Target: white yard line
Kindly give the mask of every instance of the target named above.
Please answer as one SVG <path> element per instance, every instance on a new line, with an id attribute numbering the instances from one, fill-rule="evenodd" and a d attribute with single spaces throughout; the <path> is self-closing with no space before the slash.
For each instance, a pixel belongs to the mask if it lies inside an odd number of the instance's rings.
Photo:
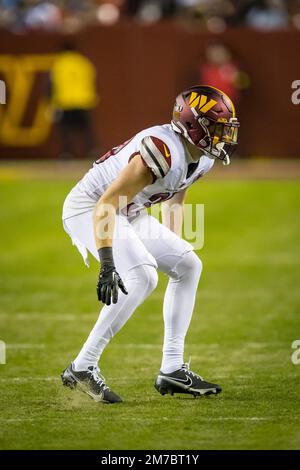
<path id="1" fill-rule="evenodd" d="M 16 377 L 12 376 L 8 377 L 0 377 L 0 383 L 9 383 L 20 384 L 34 382 L 61 382 L 60 375 L 61 371 L 57 371 L 57 375 L 53 376 L 40 377 L 36 376 L 20 376 Z M 139 379 L 130 377 L 128 378 L 117 376 L 108 376 L 107 373 L 105 375 L 108 382 L 116 382 L 124 384 L 128 383 L 144 381 L 145 377 L 149 379 L 151 376 L 155 377 L 156 370 L 155 372 L 154 368 L 151 372 L 148 368 L 144 370 L 144 377 Z M 236 387 L 245 387 L 244 383 L 238 383 L 238 381 L 243 381 L 245 380 L 252 381 L 254 377 L 250 372 L 248 376 L 244 374 L 234 375 L 235 380 L 235 384 L 231 384 L 231 386 Z M 218 379 L 223 380 L 230 379 L 231 373 L 226 374 L 218 374 Z M 273 379 L 277 377 L 274 373 L 268 376 Z M 138 369 L 141 371 L 142 369 Z M 293 376 L 293 374 L 290 375 Z"/>
<path id="2" fill-rule="evenodd" d="M 24 343 L 20 343 L 12 344 L 8 343 L 7 345 L 6 343 L 6 349 L 42 349 L 46 348 L 46 345 L 44 344 L 38 344 Z"/>
<path id="3" fill-rule="evenodd" d="M 245 416 L 237 417 L 221 416 L 216 417 L 202 418 L 197 418 L 197 423 L 206 422 L 220 422 L 224 421 L 243 422 L 251 422 L 274 421 L 278 421 L 278 416 L 257 416 L 249 417 Z M 13 418 L 0 418 L 0 423 L 16 423 L 42 421 L 65 421 L 65 416 L 59 417 L 35 417 Z M 118 420 L 122 421 L 139 422 L 143 423 L 148 422 L 161 422 L 161 420 L 183 422 L 185 418 L 174 418 L 166 417 L 150 418 L 146 417 L 142 418 L 130 417 L 118 417 Z M 76 416 L 76 421 L 94 421 L 99 422 L 99 417 Z M 299 421 L 300 417 L 294 417 L 286 417 L 290 421 Z M 282 417 L 279 419 L 283 419 Z"/>
<path id="4" fill-rule="evenodd" d="M 258 349 L 270 347 L 285 348 L 287 343 L 289 347 L 289 343 L 283 342 L 273 341 L 268 342 L 245 342 L 238 344 L 232 346 L 232 350 L 249 349 Z M 114 343 L 114 342 L 109 345 L 109 349 L 135 349 L 156 350 L 160 351 L 162 347 L 162 343 Z M 51 345 L 42 344 L 38 343 L 10 343 L 6 344 L 6 349 L 44 349 L 46 348 L 51 349 Z M 208 344 L 204 343 L 188 343 L 186 348 L 194 348 L 198 350 L 204 349 L 205 350 L 218 349 L 223 347 L 223 345 L 218 343 L 212 343 Z M 197 356 L 193 355 L 193 359 Z"/>
<path id="5" fill-rule="evenodd" d="M 41 321 L 45 318 L 49 319 L 53 321 L 74 321 L 78 320 L 82 321 L 84 318 L 93 319 L 94 317 L 95 320 L 99 317 L 97 313 L 91 314 L 93 313 L 87 314 L 71 314 L 65 313 L 61 314 L 53 313 L 43 313 L 31 312 L 25 313 L 17 313 L 13 314 L 7 313 L 0 313 L 0 319 L 5 318 L 17 320 L 31 320 L 29 321 L 37 320 L 41 320 Z"/>
<path id="6" fill-rule="evenodd" d="M 22 377 L 0 377 L 0 383 L 5 383 L 24 384 L 32 382 L 61 382 L 60 376 L 60 372 L 58 372 L 57 376 L 41 377 L 24 376 Z M 109 377 L 108 381 L 111 382 L 116 381 L 121 384 L 125 383 L 129 383 L 132 382 L 132 378 L 127 378 L 129 379 L 117 377 Z"/>
<path id="7" fill-rule="evenodd" d="M 156 350 L 161 351 L 162 347 L 162 343 L 155 344 L 153 343 L 125 343 L 113 344 L 113 343 L 108 346 L 111 349 L 115 348 L 118 349 L 143 349 Z M 221 345 L 219 344 L 214 343 L 210 344 L 188 344 L 189 349 L 190 348 L 209 349 L 216 349 L 221 347 Z"/>
<path id="8" fill-rule="evenodd" d="M 26 383 L 34 381 L 42 381 L 49 382 L 54 381 L 52 382 L 60 381 L 60 380 L 59 376 L 49 377 L 34 377 L 28 376 L 26 377 L 0 377 L 0 383 L 7 383 L 5 382 L 12 383 Z"/>
<path id="9" fill-rule="evenodd" d="M 162 343 L 123 343 L 115 344 L 113 343 L 109 345 L 110 349 L 116 348 L 117 349 L 143 349 L 158 350 L 160 351 L 162 347 Z M 44 349 L 46 348 L 51 349 L 50 345 L 35 343 L 17 343 L 13 344 L 11 343 L 7 343 L 6 346 L 7 349 Z M 216 349 L 222 346 L 219 344 L 214 343 L 210 344 L 189 344 L 188 347 L 194 348 L 205 349 Z"/>

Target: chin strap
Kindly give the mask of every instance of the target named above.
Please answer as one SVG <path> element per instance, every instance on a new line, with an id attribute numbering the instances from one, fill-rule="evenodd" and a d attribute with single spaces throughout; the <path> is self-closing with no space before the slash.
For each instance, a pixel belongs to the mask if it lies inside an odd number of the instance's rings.
<path id="1" fill-rule="evenodd" d="M 223 165 L 227 166 L 230 165 L 230 159 L 228 155 L 226 154 L 225 158 L 223 160 Z"/>
<path id="2" fill-rule="evenodd" d="M 176 122 L 176 124 L 172 119 L 171 124 L 172 128 L 174 132 L 176 132 L 180 134 L 193 145 L 195 145 L 194 144 L 189 135 L 186 129 L 180 122 Z"/>
<path id="3" fill-rule="evenodd" d="M 224 156 L 223 160 L 222 158 L 223 165 L 228 166 L 230 163 L 230 158 L 226 151 L 222 148 L 221 147 L 221 152 L 223 152 Z"/>
<path id="4" fill-rule="evenodd" d="M 230 158 L 226 151 L 221 147 L 220 146 L 217 150 L 219 151 L 219 155 L 215 155 L 213 151 L 211 152 L 207 152 L 206 150 L 207 153 L 216 159 L 216 158 L 221 160 L 223 164 L 223 165 L 228 166 L 231 162 L 230 163 Z M 222 158 L 220 158 L 223 153 L 224 157 Z"/>

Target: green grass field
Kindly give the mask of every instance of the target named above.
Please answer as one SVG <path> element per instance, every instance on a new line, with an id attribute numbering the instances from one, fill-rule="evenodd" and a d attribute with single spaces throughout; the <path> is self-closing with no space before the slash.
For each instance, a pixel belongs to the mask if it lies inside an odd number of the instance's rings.
<path id="1" fill-rule="evenodd" d="M 291 363 L 291 342 L 300 338 L 299 239 L 299 211 L 300 189 L 298 181 L 238 181 L 203 180 L 189 192 L 189 202 L 205 202 L 205 247 L 198 253 L 205 265 L 198 292 L 196 306 L 186 345 L 186 358 L 192 356 L 192 368 L 208 379 L 221 384 L 224 391 L 220 396 L 198 399 L 188 396 L 160 396 L 152 386 L 160 365 L 163 332 L 162 303 L 166 279 L 161 275 L 159 286 L 149 299 L 140 307 L 104 353 L 101 369 L 108 382 L 124 399 L 124 403 L 112 406 L 97 404 L 84 395 L 62 387 L 59 374 L 78 351 L 97 317 L 99 309 L 95 291 L 98 268 L 95 261 L 88 270 L 62 228 L 60 218 L 63 199 L 75 181 L 68 180 L 7 180 L 0 181 L 1 209 L 1 227 L 0 338 L 7 343 L 7 364 L 0 367 L 0 449 L 293 449 L 300 449 L 300 367 Z"/>

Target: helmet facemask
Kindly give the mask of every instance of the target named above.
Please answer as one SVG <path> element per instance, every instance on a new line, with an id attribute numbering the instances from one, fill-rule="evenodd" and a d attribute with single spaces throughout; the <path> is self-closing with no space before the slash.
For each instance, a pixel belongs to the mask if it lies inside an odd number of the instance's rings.
<path id="1" fill-rule="evenodd" d="M 205 132 L 205 136 L 198 142 L 197 146 L 213 157 L 222 160 L 224 165 L 230 165 L 230 158 L 234 151 L 238 141 L 238 133 L 239 123 L 237 118 L 230 118 L 229 121 L 227 119 L 221 118 L 216 121 L 199 114 L 195 108 L 191 108 L 194 115 Z"/>

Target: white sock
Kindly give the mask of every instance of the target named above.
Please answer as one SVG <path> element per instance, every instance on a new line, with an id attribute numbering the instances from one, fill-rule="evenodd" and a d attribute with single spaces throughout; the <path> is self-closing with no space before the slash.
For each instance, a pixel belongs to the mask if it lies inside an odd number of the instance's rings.
<path id="1" fill-rule="evenodd" d="M 109 306 L 104 306 L 95 325 L 80 352 L 73 363 L 76 370 L 86 370 L 89 366 L 97 364 L 104 349 L 113 336 L 118 332 L 127 321 L 135 310 L 155 288 L 157 284 L 157 273 L 155 267 L 148 265 L 140 265 L 129 270 L 127 275 L 123 280 L 129 295 L 125 295 L 119 291 L 119 298 L 117 303 Z"/>
<path id="2" fill-rule="evenodd" d="M 165 328 L 164 335 L 163 355 L 161 367 L 161 371 L 168 374 L 181 368 L 184 361 L 184 344 L 185 338 L 192 316 L 198 284 L 202 268 L 202 263 L 195 253 L 191 251 L 185 254 L 170 274 L 170 278 L 164 299 L 163 312 Z"/>

